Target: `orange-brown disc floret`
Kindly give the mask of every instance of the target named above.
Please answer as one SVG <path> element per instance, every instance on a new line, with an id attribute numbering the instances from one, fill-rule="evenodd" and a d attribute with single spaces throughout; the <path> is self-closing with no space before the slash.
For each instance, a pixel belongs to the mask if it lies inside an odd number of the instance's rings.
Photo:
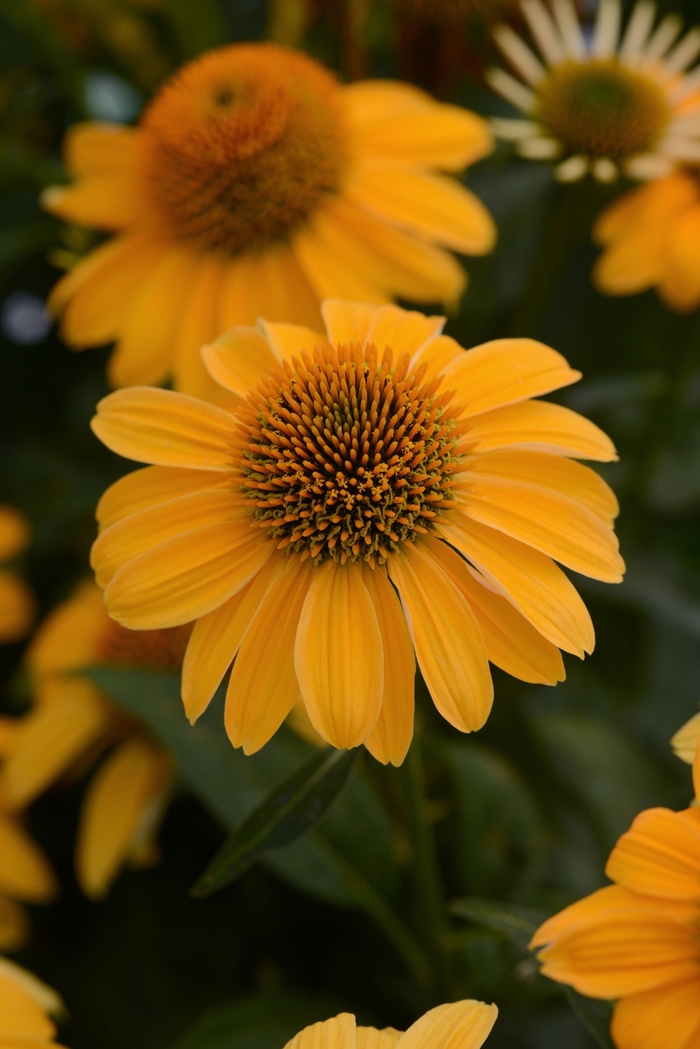
<path id="1" fill-rule="evenodd" d="M 388 347 L 380 358 L 374 345 L 318 349 L 286 364 L 249 396 L 249 404 L 240 416 L 242 443 L 237 467 L 246 503 L 281 548 L 320 563 L 330 558 L 341 563 L 364 561 L 383 564 L 392 550 L 426 532 L 439 511 L 455 505 L 449 496 L 461 458 L 459 410 L 451 406 L 452 392 L 438 394 L 439 379 L 423 385 L 424 367 L 410 373 L 408 354 L 401 355 L 394 367 L 393 353 Z"/>
<path id="2" fill-rule="evenodd" d="M 303 55 L 268 44 L 220 48 L 185 66 L 160 92 L 147 109 L 141 124 L 145 133 L 144 170 L 147 193 L 154 211 L 175 235 L 203 249 L 219 249 L 231 253 L 266 247 L 277 240 L 285 239 L 309 217 L 325 195 L 337 191 L 348 159 L 338 85 L 333 75 Z"/>

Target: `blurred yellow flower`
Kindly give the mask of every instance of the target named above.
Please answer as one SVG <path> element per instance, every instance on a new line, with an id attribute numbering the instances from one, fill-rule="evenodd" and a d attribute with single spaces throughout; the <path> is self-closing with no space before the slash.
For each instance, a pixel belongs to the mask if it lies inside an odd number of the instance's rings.
<path id="1" fill-rule="evenodd" d="M 248 44 L 217 49 L 182 68 L 150 103 L 137 129 L 89 123 L 72 128 L 66 139 L 66 162 L 76 184 L 48 189 L 42 198 L 49 211 L 67 220 L 118 234 L 92 252 L 56 285 L 49 302 L 52 311 L 62 314 L 62 333 L 75 349 L 117 340 L 108 375 L 113 385 L 158 384 L 171 377 L 177 389 L 207 398 L 217 393 L 198 356 L 201 346 L 232 325 L 254 323 L 258 316 L 319 327 L 319 300 L 332 294 L 383 303 L 397 296 L 421 302 L 457 301 L 467 278 L 449 250 L 478 255 L 491 251 L 495 238 L 494 222 L 480 201 L 459 183 L 436 172 L 457 172 L 492 151 L 492 138 L 485 120 L 461 108 L 437 103 L 416 87 L 391 81 L 365 81 L 341 88 L 331 73 L 307 56 L 269 44 Z"/>
<path id="2" fill-rule="evenodd" d="M 663 302 L 671 308 L 680 312 L 690 312 L 700 306 L 700 185 L 697 168 L 691 167 L 624 194 L 602 213 L 594 229 L 594 238 L 604 249 L 594 268 L 593 274 L 595 283 L 602 292 L 611 295 L 628 295 L 655 288 Z"/>
<path id="3" fill-rule="evenodd" d="M 29 632 L 35 613 L 35 603 L 32 593 L 24 581 L 13 572 L 4 568 L 0 568 L 0 644 L 20 640 Z M 0 504 L 0 563 L 8 561 L 20 554 L 30 543 L 30 527 L 24 515 L 11 506 Z"/>
<path id="4" fill-rule="evenodd" d="M 700 160 L 700 68 L 685 74 L 700 53 L 700 29 L 694 28 L 678 41 L 683 21 L 676 15 L 668 15 L 654 28 L 656 6 L 648 0 L 638 2 L 621 36 L 621 0 L 600 0 L 595 28 L 589 43 L 583 33 L 573 0 L 554 0 L 552 16 L 543 0 L 521 0 L 522 9 L 540 56 L 505 24 L 494 31 L 497 43 L 521 80 L 498 68 L 488 71 L 490 86 L 525 114 L 525 119 L 497 119 L 491 122 L 497 136 L 513 140 L 520 155 L 531 159 L 556 161 L 555 176 L 563 182 L 575 181 L 589 172 L 600 182 L 613 182 L 621 173 L 639 179 L 657 178 L 671 173 L 679 161 Z"/>
<path id="5" fill-rule="evenodd" d="M 22 808 L 64 775 L 83 773 L 108 748 L 112 748 L 91 780 L 83 803 L 76 850 L 76 873 L 85 894 L 98 899 L 106 894 L 123 863 L 145 866 L 158 857 L 154 839 L 168 798 L 173 772 L 169 755 L 78 672 L 98 664 L 164 670 L 179 670 L 189 632 L 187 628 L 141 633 L 125 630 L 107 616 L 101 591 L 88 581 L 45 619 L 32 642 L 27 660 L 35 691 L 34 709 L 17 721 L 0 774 L 0 791 L 10 806 Z"/>
<path id="6" fill-rule="evenodd" d="M 42 1046 L 56 1046 L 55 1038 L 56 1028 L 50 1017 L 61 1016 L 65 1008 L 58 994 L 31 973 L 6 959 L 0 957 L 0 1049 L 38 1049 Z"/>
<path id="7" fill-rule="evenodd" d="M 617 1000 L 611 1030 L 617 1049 L 692 1049 L 700 1044 L 700 943 L 697 932 L 700 921 L 700 809 L 693 808 L 678 813 L 660 807 L 642 812 L 614 847 L 605 871 L 614 884 L 595 892 L 542 924 L 530 946 L 544 948 L 538 952 L 544 974 L 592 997 Z"/>
<path id="8" fill-rule="evenodd" d="M 287 1043 L 284 1049 L 480 1049 L 489 1035 L 498 1016 L 497 1006 L 473 1000 L 463 1000 L 433 1008 L 421 1017 L 404 1033 L 389 1027 L 381 1030 L 372 1027 L 356 1026 L 354 1014 L 342 1013 L 331 1019 L 308 1026 Z"/>
<path id="9" fill-rule="evenodd" d="M 111 616 L 128 628 L 148 631 L 196 621 L 183 666 L 183 701 L 192 722 L 202 713 L 235 657 L 226 699 L 225 725 L 232 743 L 250 753 L 265 745 L 301 695 L 312 724 L 321 737 L 340 749 L 365 744 L 381 762 L 402 763 L 413 732 L 414 653 L 437 708 L 459 731 L 476 731 L 488 717 L 494 693 L 487 660 L 522 680 L 553 684 L 565 676 L 559 648 L 580 656 L 594 648 L 593 628 L 585 606 L 568 578 L 553 562 L 603 581 L 619 582 L 624 568 L 612 526 L 618 508 L 614 495 L 598 475 L 568 458 L 615 459 L 613 444 L 599 429 L 567 408 L 532 399 L 580 378 L 558 353 L 530 339 L 502 339 L 468 351 L 441 334 L 444 318 L 329 299 L 322 305 L 326 334 L 291 325 L 260 322 L 258 329 L 238 327 L 202 351 L 211 374 L 237 399 L 233 414 L 183 394 L 144 387 L 116 392 L 100 402 L 93 426 L 96 435 L 117 454 L 154 465 L 126 476 L 106 492 L 97 508 L 100 531 L 91 559 Z"/>

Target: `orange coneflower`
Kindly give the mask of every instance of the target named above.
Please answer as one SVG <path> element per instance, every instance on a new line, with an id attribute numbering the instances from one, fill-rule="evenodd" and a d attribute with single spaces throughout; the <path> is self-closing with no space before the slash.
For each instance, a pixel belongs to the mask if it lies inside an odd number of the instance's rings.
<path id="1" fill-rule="evenodd" d="M 20 640 L 29 632 L 35 613 L 35 604 L 33 596 L 26 583 L 12 571 L 0 567 L 0 642 L 6 643 Z M 0 563 L 8 561 L 20 554 L 29 544 L 30 534 L 29 524 L 23 514 L 13 507 L 0 503 Z"/>
<path id="2" fill-rule="evenodd" d="M 473 1000 L 464 1000 L 435 1007 L 421 1016 L 405 1033 L 389 1027 L 381 1030 L 372 1027 L 356 1026 L 355 1015 L 343 1013 L 324 1022 L 320 1022 L 306 1027 L 287 1043 L 284 1049 L 457 1049 L 480 1049 L 490 1033 L 498 1015 L 497 1007 Z"/>
<path id="3" fill-rule="evenodd" d="M 446 248 L 469 254 L 482 254 L 492 249 L 496 229 L 486 209 L 466 188 L 437 172 L 456 172 L 490 152 L 493 142 L 485 121 L 464 109 L 437 103 L 413 85 L 374 80 L 341 87 L 331 73 L 309 57 L 269 44 L 246 44 L 217 49 L 182 68 L 161 90 L 147 108 L 138 129 L 86 123 L 70 130 L 66 144 L 67 168 L 79 181 L 44 193 L 45 207 L 67 220 L 118 234 L 94 251 L 55 286 L 50 307 L 63 314 L 62 335 L 75 349 L 117 340 L 108 370 L 112 384 L 160 383 L 170 376 L 178 390 L 208 397 L 217 391 L 201 365 L 199 347 L 233 325 L 254 323 L 257 317 L 320 326 L 319 301 L 330 294 L 384 303 L 398 296 L 419 302 L 456 301 L 465 287 L 465 273 Z"/>
<path id="4" fill-rule="evenodd" d="M 92 429 L 110 449 L 153 466 L 129 475 L 108 490 L 97 509 L 101 530 L 91 558 L 111 616 L 131 629 L 148 630 L 195 622 L 183 669 L 183 700 L 191 721 L 200 716 L 235 657 L 226 700 L 226 728 L 233 744 L 253 753 L 271 737 L 301 694 L 315 730 L 340 749 L 365 744 L 380 761 L 401 763 L 412 736 L 414 652 L 426 683 L 441 714 L 462 732 L 481 728 L 489 713 L 493 691 L 488 660 L 523 680 L 553 684 L 565 676 L 558 647 L 581 656 L 595 644 L 589 615 L 573 585 L 553 561 L 600 580 L 618 582 L 624 567 L 611 524 L 618 510 L 615 497 L 598 475 L 567 457 L 614 460 L 614 447 L 598 428 L 564 407 L 530 399 L 579 379 L 560 354 L 530 339 L 500 340 L 466 352 L 441 332 L 444 318 L 330 299 L 322 305 L 326 334 L 280 323 L 235 329 L 203 352 L 212 375 L 238 399 L 232 414 L 186 395 L 143 387 L 114 393 L 100 402 Z"/>
<path id="5" fill-rule="evenodd" d="M 0 956 L 0 1045 L 5 1049 L 17 1049 L 21 1046 L 27 1049 L 40 1049 L 44 1046 L 55 1046 L 60 1049 L 55 1041 L 56 1028 L 50 1017 L 62 1015 L 65 1008 L 59 995 L 30 972 Z"/>

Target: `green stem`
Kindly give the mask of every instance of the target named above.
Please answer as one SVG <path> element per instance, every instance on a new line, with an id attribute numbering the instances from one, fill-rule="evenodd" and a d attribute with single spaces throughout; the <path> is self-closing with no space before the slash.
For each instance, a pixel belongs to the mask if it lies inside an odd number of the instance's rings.
<path id="1" fill-rule="evenodd" d="M 414 881 L 415 905 L 421 940 L 434 965 L 442 1001 L 448 996 L 449 974 L 446 940 L 447 926 L 445 912 L 445 899 L 434 836 L 426 820 L 427 801 L 426 796 L 422 745 L 420 735 L 416 732 L 406 758 L 401 768 L 401 776 L 408 828 L 412 849 L 412 872 Z"/>

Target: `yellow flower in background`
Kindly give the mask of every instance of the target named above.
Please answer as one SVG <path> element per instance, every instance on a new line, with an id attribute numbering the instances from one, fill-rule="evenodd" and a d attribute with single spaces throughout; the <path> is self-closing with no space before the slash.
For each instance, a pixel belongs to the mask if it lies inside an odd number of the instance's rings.
<path id="1" fill-rule="evenodd" d="M 654 288 L 667 306 L 680 312 L 689 312 L 700 306 L 700 168 L 686 166 L 684 170 L 624 194 L 601 214 L 594 229 L 594 238 L 604 249 L 593 270 L 594 281 L 599 290 L 609 295 L 630 295 Z"/>
<path id="2" fill-rule="evenodd" d="M 671 744 L 677 756 L 686 763 L 693 765 L 693 780 L 696 799 L 700 800 L 700 713 L 689 720 L 672 738 Z"/>
<path id="3" fill-rule="evenodd" d="M 59 995 L 30 972 L 0 956 L 0 1049 L 15 1049 L 58 1045 L 55 1041 L 56 1028 L 50 1017 L 60 1017 L 66 1010 Z"/>
<path id="4" fill-rule="evenodd" d="M 655 27 L 656 4 L 644 0 L 637 3 L 622 34 L 621 0 L 600 0 L 595 27 L 589 43 L 584 35 L 573 0 L 554 0 L 551 15 L 543 0 L 522 0 L 521 7 L 538 50 L 539 56 L 511 29 L 503 24 L 495 30 L 496 41 L 521 80 L 498 68 L 488 71 L 490 85 L 524 114 L 525 119 L 497 119 L 491 122 L 497 136 L 513 140 L 520 155 L 531 159 L 556 161 L 555 176 L 563 182 L 575 181 L 589 172 L 600 182 L 612 182 L 621 174 L 646 180 L 670 174 L 680 161 L 700 161 L 700 68 L 685 74 L 700 53 L 700 28 L 694 28 L 679 40 L 683 21 L 676 15 L 668 15 Z"/>
<path id="5" fill-rule="evenodd" d="M 433 1008 L 416 1021 L 405 1033 L 392 1028 L 378 1029 L 371 1027 L 357 1026 L 354 1014 L 342 1013 L 331 1019 L 308 1026 L 287 1043 L 284 1049 L 480 1049 L 489 1035 L 498 1016 L 497 1006 L 473 1000 L 463 1000 Z"/>
<path id="6" fill-rule="evenodd" d="M 678 812 L 657 808 L 642 812 L 619 840 L 608 861 L 605 874 L 615 883 L 577 902 L 543 924 L 534 937 L 530 947 L 538 947 L 542 973 L 591 997 L 617 1000 L 611 1030 L 617 1049 L 695 1049 L 700 1043 L 700 808 Z"/>
<path id="7" fill-rule="evenodd" d="M 254 323 L 258 316 L 319 327 L 319 300 L 333 295 L 384 303 L 398 297 L 421 302 L 456 302 L 465 287 L 466 273 L 446 249 L 476 255 L 492 250 L 495 225 L 481 202 L 458 182 L 437 172 L 457 172 L 492 151 L 489 126 L 477 115 L 452 105 L 438 104 L 416 87 L 391 81 L 369 81 L 341 87 L 330 72 L 307 56 L 264 43 L 216 49 L 179 70 L 147 107 L 138 129 L 89 123 L 73 127 L 66 139 L 66 167 L 77 180 L 71 187 L 53 187 L 44 194 L 44 204 L 55 216 L 117 234 L 92 252 L 56 285 L 49 302 L 52 311 L 62 314 L 62 334 L 75 349 L 117 340 L 108 375 L 113 385 L 158 384 L 170 377 L 177 389 L 207 398 L 217 391 L 201 364 L 199 347 L 233 325 Z"/>
<path id="8" fill-rule="evenodd" d="M 141 633 L 125 630 L 107 616 L 100 590 L 90 581 L 78 587 L 76 594 L 53 611 L 38 629 L 26 659 L 35 691 L 35 704 L 31 711 L 16 722 L 0 774 L 0 791 L 10 807 L 22 808 L 61 778 L 83 774 L 109 747 L 109 752 L 91 779 L 82 807 L 76 850 L 76 874 L 83 891 L 93 898 L 104 897 L 123 864 L 147 866 L 158 857 L 154 840 L 169 795 L 174 769 L 169 755 L 78 672 L 97 665 L 173 670 L 180 668 L 189 632 L 187 628 Z"/>
<path id="9" fill-rule="evenodd" d="M 92 429 L 112 451 L 152 466 L 125 476 L 104 494 L 97 511 L 101 531 L 91 557 L 110 615 L 130 629 L 151 630 L 195 622 L 183 668 L 183 701 L 190 721 L 201 715 L 235 657 L 226 698 L 225 726 L 232 743 L 251 754 L 269 740 L 301 695 L 316 732 L 339 749 L 363 744 L 382 762 L 402 763 L 413 733 L 414 654 L 439 712 L 460 731 L 478 730 L 488 717 L 494 693 L 487 660 L 522 680 L 553 684 L 565 676 L 559 648 L 583 657 L 594 645 L 593 625 L 579 594 L 555 562 L 596 579 L 619 583 L 624 568 L 612 527 L 618 502 L 601 477 L 568 457 L 614 460 L 613 444 L 597 427 L 567 408 L 531 399 L 579 379 L 560 354 L 530 339 L 503 339 L 467 351 L 441 332 L 445 318 L 329 299 L 322 307 L 327 333 L 267 322 L 233 330 L 202 352 L 212 375 L 238 400 L 233 414 L 183 394 L 144 387 L 116 392 L 100 402 Z"/>
<path id="10" fill-rule="evenodd" d="M 0 643 L 8 643 L 22 639 L 29 631 L 35 615 L 35 603 L 32 593 L 24 581 L 12 571 L 0 567 Z M 30 544 L 30 528 L 25 516 L 13 507 L 0 503 L 0 564 L 9 561 L 21 553 Z"/>

